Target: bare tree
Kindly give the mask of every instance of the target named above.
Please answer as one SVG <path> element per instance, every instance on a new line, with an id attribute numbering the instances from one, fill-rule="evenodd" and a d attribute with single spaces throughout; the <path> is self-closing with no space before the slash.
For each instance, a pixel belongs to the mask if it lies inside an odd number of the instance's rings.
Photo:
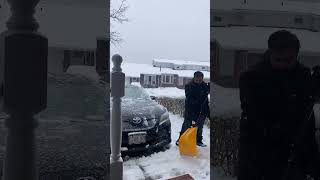
<path id="1" fill-rule="evenodd" d="M 122 24 L 122 23 L 130 21 L 126 18 L 125 13 L 129 7 L 126 3 L 126 0 L 121 0 L 121 2 L 119 6 L 115 8 L 111 8 L 110 12 L 111 28 L 114 24 L 112 23 L 118 23 Z M 115 44 L 120 44 L 123 40 L 120 33 L 113 30 L 111 30 L 110 35 L 110 40 L 112 44 L 117 45 Z"/>

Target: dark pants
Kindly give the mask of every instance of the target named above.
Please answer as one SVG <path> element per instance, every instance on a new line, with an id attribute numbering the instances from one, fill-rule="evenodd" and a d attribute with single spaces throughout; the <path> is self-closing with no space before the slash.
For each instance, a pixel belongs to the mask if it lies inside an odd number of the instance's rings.
<path id="1" fill-rule="evenodd" d="M 202 135 L 204 122 L 205 122 L 206 117 L 201 115 L 199 116 L 193 115 L 189 115 L 185 114 L 184 121 L 181 129 L 179 138 L 186 130 L 192 126 L 192 121 L 195 121 L 198 128 L 197 133 L 197 142 L 201 142 L 203 138 Z"/>

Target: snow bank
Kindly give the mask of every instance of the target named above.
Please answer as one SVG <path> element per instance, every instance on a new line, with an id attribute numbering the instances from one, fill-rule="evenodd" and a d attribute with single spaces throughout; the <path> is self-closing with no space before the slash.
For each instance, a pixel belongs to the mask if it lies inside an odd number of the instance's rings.
<path id="1" fill-rule="evenodd" d="M 159 88 L 147 88 L 145 89 L 147 93 L 151 96 L 159 97 L 163 97 L 180 98 L 185 98 L 185 93 L 184 89 L 180 89 L 175 87 L 161 87 Z"/>
<path id="2" fill-rule="evenodd" d="M 133 82 L 130 84 L 138 87 L 142 87 L 140 83 L 136 82 Z"/>
<path id="3" fill-rule="evenodd" d="M 77 65 L 73 65 L 69 67 L 67 71 L 68 73 L 76 75 L 80 75 L 89 79 L 93 81 L 99 81 L 100 78 L 96 71 L 96 68 L 91 66 Z"/>
<path id="4" fill-rule="evenodd" d="M 225 88 L 215 84 L 211 81 L 211 91 L 213 100 L 213 116 L 218 117 L 229 117 L 240 116 L 241 112 L 240 104 L 239 89 L 237 88 Z"/>
<path id="5" fill-rule="evenodd" d="M 124 177 L 128 177 L 132 174 L 132 177 L 123 180 L 129 180 L 134 179 L 132 173 L 140 174 L 144 174 L 144 179 L 163 180 L 185 174 L 189 174 L 197 180 L 210 180 L 210 146 L 202 148 L 198 148 L 199 152 L 199 157 L 195 158 L 191 157 L 184 157 L 179 154 L 179 150 L 175 143 L 180 131 L 183 120 L 180 116 L 174 115 L 170 112 L 170 117 L 172 125 L 172 141 L 170 149 L 164 152 L 159 152 L 147 157 L 138 158 L 134 158 L 124 162 Z M 204 143 L 209 145 L 210 141 L 210 129 L 204 126 L 203 131 Z M 137 170 L 140 169 L 140 172 Z"/>

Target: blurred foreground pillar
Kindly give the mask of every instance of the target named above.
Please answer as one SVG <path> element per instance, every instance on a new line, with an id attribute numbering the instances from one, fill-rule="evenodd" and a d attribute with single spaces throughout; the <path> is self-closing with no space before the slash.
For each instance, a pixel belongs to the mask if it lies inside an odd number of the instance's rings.
<path id="1" fill-rule="evenodd" d="M 4 111 L 10 115 L 6 120 L 6 125 L 8 129 L 8 134 L 6 144 L 6 151 L 3 174 L 3 180 L 34 180 L 38 179 L 38 174 L 36 164 L 37 155 L 34 130 L 37 126 L 37 121 L 33 116 L 46 108 L 47 92 L 47 69 L 48 39 L 37 32 L 39 26 L 34 17 L 35 8 L 40 0 L 8 0 L 11 8 L 11 16 L 7 22 L 7 30 L 0 35 L 0 50 L 1 60 L 4 65 Z"/>

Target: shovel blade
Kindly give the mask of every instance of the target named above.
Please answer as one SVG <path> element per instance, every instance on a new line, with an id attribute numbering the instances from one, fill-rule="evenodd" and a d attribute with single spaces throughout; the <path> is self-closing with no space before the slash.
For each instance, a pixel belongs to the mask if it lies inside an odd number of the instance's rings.
<path id="1" fill-rule="evenodd" d="M 181 135 L 181 136 L 179 140 L 179 150 L 181 155 L 188 156 L 197 156 L 198 154 L 197 146 L 196 143 L 197 127 L 192 127 L 188 129 Z"/>

